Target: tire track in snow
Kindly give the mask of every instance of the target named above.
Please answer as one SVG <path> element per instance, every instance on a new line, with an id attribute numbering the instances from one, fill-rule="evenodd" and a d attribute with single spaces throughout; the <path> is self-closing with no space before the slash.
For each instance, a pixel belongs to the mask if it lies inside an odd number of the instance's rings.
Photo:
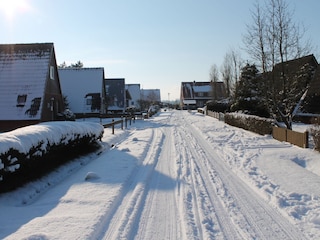
<path id="1" fill-rule="evenodd" d="M 111 209 L 100 222 L 101 230 L 97 232 L 98 233 L 91 237 L 94 239 L 129 239 L 135 234 L 140 215 L 143 207 L 147 192 L 149 191 L 148 187 L 148 183 L 156 164 L 157 156 L 159 153 L 161 144 L 163 141 L 163 136 L 157 128 L 151 130 L 153 133 L 151 137 L 152 141 L 144 161 L 143 161 L 137 166 L 123 186 L 121 192 L 118 197 L 114 200 L 114 204 Z"/>
<path id="2" fill-rule="evenodd" d="M 181 218 L 178 210 L 179 208 L 176 197 L 176 173 L 172 167 L 174 159 L 177 155 L 173 144 L 174 142 L 171 125 L 169 121 L 170 117 L 165 120 L 162 130 L 165 137 L 157 163 L 155 170 L 150 181 L 150 190 L 146 199 L 145 205 L 140 223 L 138 232 L 135 238 L 138 239 L 187 239 L 181 230 Z"/>
<path id="3" fill-rule="evenodd" d="M 202 165 L 199 169 L 210 169 L 212 176 L 212 180 L 216 179 L 215 184 L 220 185 L 220 189 L 224 193 L 220 195 L 225 207 L 233 211 L 232 215 L 233 219 L 237 219 L 240 221 L 234 224 L 239 225 L 239 229 L 244 230 L 243 234 L 248 234 L 247 238 L 270 239 L 305 239 L 305 236 L 276 210 L 269 205 L 259 196 L 255 193 L 221 161 L 223 158 L 223 152 L 212 148 L 199 132 L 198 132 L 189 121 L 186 126 L 191 130 L 197 150 L 202 153 L 204 161 L 198 161 Z"/>
<path id="4" fill-rule="evenodd" d="M 199 239 L 239 239 L 241 238 L 237 230 L 233 226 L 228 213 L 220 202 L 218 195 L 217 197 L 216 191 L 212 186 L 210 177 L 207 173 L 207 169 L 197 163 L 203 160 L 204 156 L 194 149 L 197 149 L 197 144 L 190 131 L 190 126 L 183 124 L 179 129 L 181 143 L 183 143 L 183 148 L 189 157 L 184 158 L 188 164 L 188 172 L 190 183 L 192 187 L 194 207 L 189 209 L 196 213 L 194 221 L 198 222 Z"/>

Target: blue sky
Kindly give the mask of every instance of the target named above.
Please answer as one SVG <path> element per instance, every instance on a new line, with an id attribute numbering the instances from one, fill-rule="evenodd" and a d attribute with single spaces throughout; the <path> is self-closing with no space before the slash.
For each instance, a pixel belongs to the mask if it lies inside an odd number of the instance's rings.
<path id="1" fill-rule="evenodd" d="M 69 0 L 0 0 L 0 44 L 18 43 L 54 42 L 58 65 L 64 61 L 68 64 L 81 60 L 85 67 L 105 67 L 105 78 L 120 77 L 126 78 L 126 83 L 140 83 L 142 88 L 147 89 L 156 88 L 160 89 L 162 100 L 174 100 L 179 98 L 181 81 L 209 81 L 209 75 L 210 67 L 214 64 L 220 67 L 226 54 L 231 48 L 240 50 L 242 58 L 246 59 L 245 52 L 241 50 L 242 44 L 242 37 L 246 32 L 246 24 L 251 22 L 250 10 L 256 0 L 109 0 L 93 0 L 89 1 Z M 319 18 L 320 1 L 312 0 L 290 0 L 290 5 L 295 11 L 295 20 L 303 22 L 308 29 L 307 34 L 315 45 L 319 45 L 320 33 L 318 24 Z"/>

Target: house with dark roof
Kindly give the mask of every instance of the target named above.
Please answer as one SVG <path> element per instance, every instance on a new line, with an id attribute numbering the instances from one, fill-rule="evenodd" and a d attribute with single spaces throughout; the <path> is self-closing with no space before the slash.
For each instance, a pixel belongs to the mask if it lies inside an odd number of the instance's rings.
<path id="1" fill-rule="evenodd" d="M 205 105 L 207 101 L 214 100 L 221 100 L 225 98 L 226 98 L 226 92 L 225 87 L 223 82 L 198 82 L 195 81 L 191 82 L 182 82 L 181 84 L 180 97 L 180 106 L 184 109 L 195 109 L 201 107 Z"/>
<path id="2" fill-rule="evenodd" d="M 291 60 L 281 63 L 275 65 L 270 76 L 277 83 L 273 85 L 281 91 L 285 88 L 289 89 L 294 84 L 298 84 L 297 88 L 298 87 L 304 88 L 308 86 L 313 80 L 316 71 L 318 67 L 318 63 L 316 59 L 313 54 L 305 56 L 295 59 Z"/>
<path id="3" fill-rule="evenodd" d="M 307 91 L 301 104 L 300 110 L 296 114 L 296 116 L 305 117 L 311 116 L 314 114 L 320 114 L 320 107 L 319 103 L 320 97 L 320 67 L 315 57 L 312 53 L 311 55 L 304 56 L 299 58 L 287 61 L 283 63 L 276 64 L 272 71 L 268 75 L 269 80 L 274 82 L 273 86 L 277 92 L 285 91 L 289 93 L 294 96 L 296 95 L 300 98 L 307 89 Z M 298 106 L 299 99 L 298 99 L 296 105 Z"/>
<path id="4" fill-rule="evenodd" d="M 53 43 L 36 43 L 32 44 L 0 44 L 0 131 L 8 131 L 13 129 L 46 121 L 56 120 L 60 112 L 64 112 L 64 105 L 57 68 L 55 52 Z"/>

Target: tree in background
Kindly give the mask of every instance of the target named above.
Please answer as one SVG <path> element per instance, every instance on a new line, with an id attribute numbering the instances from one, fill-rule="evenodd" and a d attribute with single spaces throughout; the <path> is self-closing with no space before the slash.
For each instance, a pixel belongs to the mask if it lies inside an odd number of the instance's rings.
<path id="1" fill-rule="evenodd" d="M 84 65 L 83 64 L 80 60 L 75 63 L 73 63 L 69 65 L 67 65 L 65 61 L 61 64 L 57 66 L 59 67 L 57 68 L 83 68 Z"/>
<path id="2" fill-rule="evenodd" d="M 221 69 L 222 79 L 225 85 L 227 96 L 230 97 L 232 92 L 232 62 L 229 54 L 227 53 L 224 58 L 223 65 L 222 63 Z"/>
<path id="3" fill-rule="evenodd" d="M 221 67 L 221 72 L 223 81 L 225 84 L 227 95 L 229 97 L 231 97 L 235 89 L 234 85 L 235 86 L 239 79 L 240 71 L 242 62 L 241 57 L 239 53 L 233 49 L 230 50 L 225 54 L 224 61 Z"/>
<path id="4" fill-rule="evenodd" d="M 246 113 L 263 117 L 269 117 L 268 111 L 264 103 L 265 103 L 261 93 L 261 74 L 259 74 L 256 66 L 248 64 L 243 67 L 241 73 L 240 78 L 236 85 L 235 93 L 233 99 L 233 103 L 231 106 L 231 111 L 242 111 Z"/>
<path id="5" fill-rule="evenodd" d="M 212 100 L 216 101 L 217 99 L 217 89 L 215 88 L 216 84 L 219 80 L 219 73 L 218 68 L 216 64 L 213 64 L 210 69 L 210 80 L 213 84 L 212 85 Z"/>

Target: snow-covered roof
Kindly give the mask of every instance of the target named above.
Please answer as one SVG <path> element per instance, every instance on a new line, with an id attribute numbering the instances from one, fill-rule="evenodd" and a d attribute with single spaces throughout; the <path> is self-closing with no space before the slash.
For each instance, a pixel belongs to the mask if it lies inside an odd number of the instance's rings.
<path id="1" fill-rule="evenodd" d="M 104 78 L 104 68 L 62 68 L 58 69 L 59 77 L 61 86 L 62 94 L 67 97 L 68 102 L 70 110 L 76 113 L 86 113 L 91 112 L 91 109 L 87 109 L 86 104 L 86 98 L 87 94 L 94 93 L 99 93 L 102 97 L 102 86 Z"/>
<path id="2" fill-rule="evenodd" d="M 42 104 L 41 104 L 44 93 L 45 85 L 49 70 L 49 66 L 53 47 L 53 43 L 44 43 L 40 44 L 8 44 L 0 45 L 0 120 L 38 120 L 41 116 Z"/>

